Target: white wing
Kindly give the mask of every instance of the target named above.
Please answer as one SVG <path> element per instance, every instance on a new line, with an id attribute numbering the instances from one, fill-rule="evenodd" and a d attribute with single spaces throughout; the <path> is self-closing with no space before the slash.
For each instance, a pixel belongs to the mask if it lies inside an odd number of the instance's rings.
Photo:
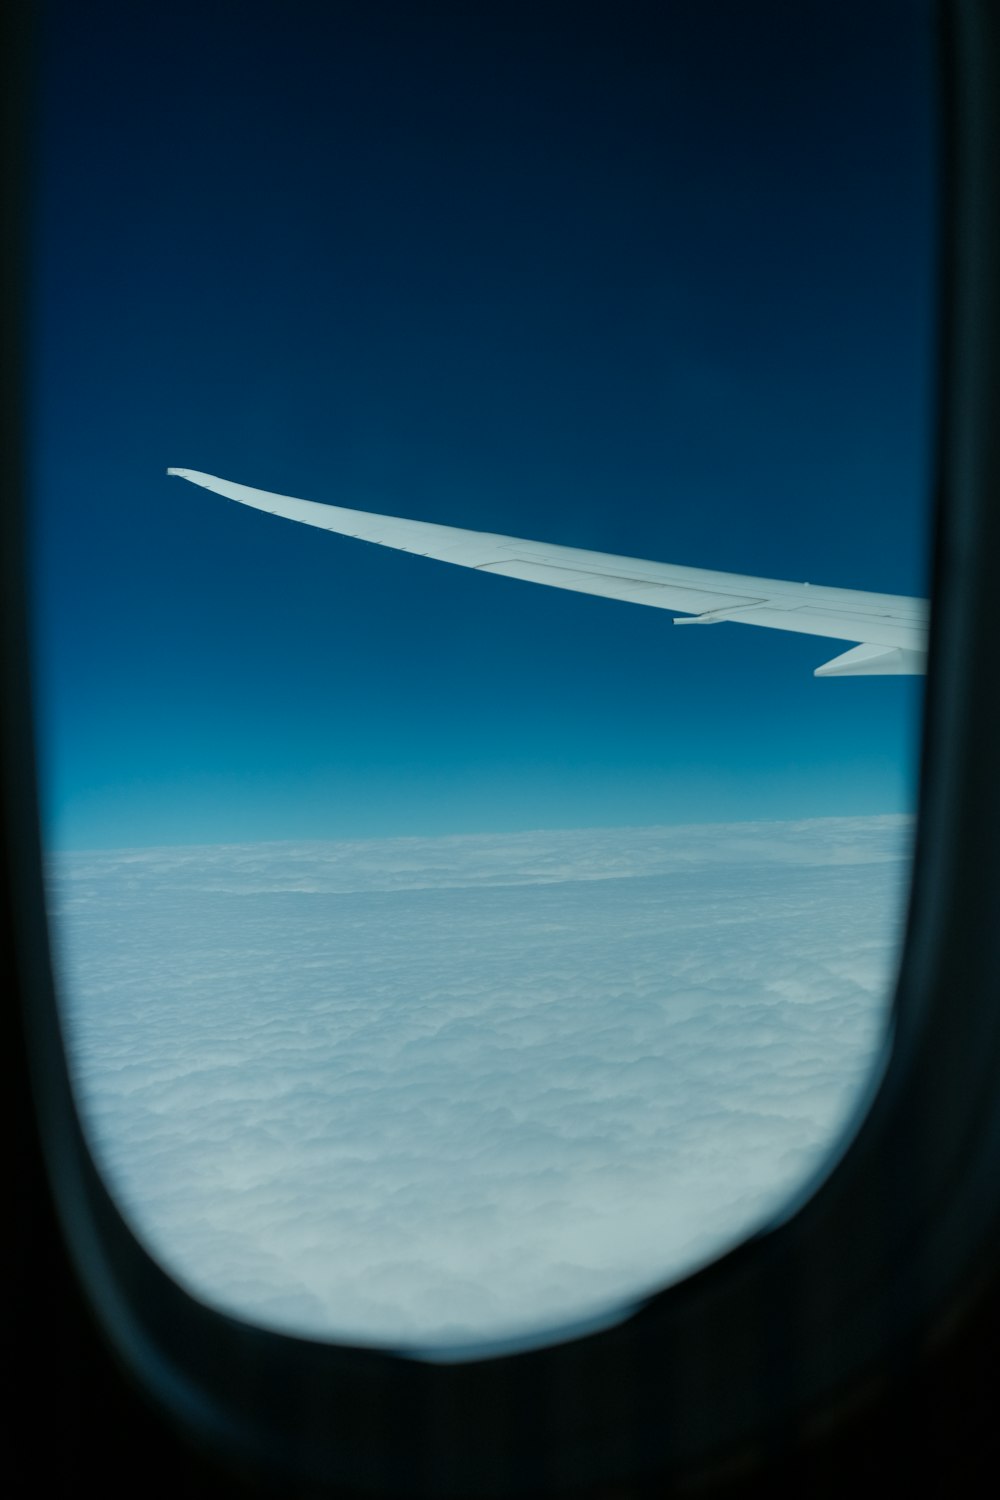
<path id="1" fill-rule="evenodd" d="M 675 624 L 706 624 L 728 621 L 825 637 L 858 644 L 816 669 L 816 676 L 921 673 L 925 670 L 928 605 L 923 599 L 753 577 L 636 559 L 316 503 L 263 491 L 188 469 L 171 468 L 166 471 L 245 505 L 322 529 L 485 572 L 679 612 Z"/>

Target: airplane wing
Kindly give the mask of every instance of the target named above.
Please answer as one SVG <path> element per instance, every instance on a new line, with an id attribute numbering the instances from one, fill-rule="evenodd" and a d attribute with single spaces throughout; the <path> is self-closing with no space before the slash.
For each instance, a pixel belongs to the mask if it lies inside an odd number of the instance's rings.
<path id="1" fill-rule="evenodd" d="M 929 604 L 922 599 L 733 574 L 645 560 L 382 515 L 275 494 L 188 469 L 171 467 L 167 472 L 256 509 L 347 536 L 489 573 L 677 612 L 676 625 L 711 624 L 725 621 L 820 636 L 857 644 L 814 670 L 816 676 L 920 674 L 925 668 Z"/>

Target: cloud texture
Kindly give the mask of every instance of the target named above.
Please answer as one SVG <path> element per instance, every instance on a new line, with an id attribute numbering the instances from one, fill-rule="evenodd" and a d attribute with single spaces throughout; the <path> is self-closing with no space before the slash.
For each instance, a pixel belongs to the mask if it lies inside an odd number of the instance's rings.
<path id="1" fill-rule="evenodd" d="M 198 1297 L 250 1319 L 297 1333 L 413 1347 L 537 1334 L 571 1320 L 600 1317 L 706 1261 L 759 1225 L 816 1170 L 841 1136 L 882 1054 L 909 866 L 910 819 L 889 817 L 796 823 L 556 832 L 344 843 L 282 844 L 65 854 L 52 863 L 50 901 L 74 1078 L 93 1151 L 127 1216 L 156 1257 Z"/>

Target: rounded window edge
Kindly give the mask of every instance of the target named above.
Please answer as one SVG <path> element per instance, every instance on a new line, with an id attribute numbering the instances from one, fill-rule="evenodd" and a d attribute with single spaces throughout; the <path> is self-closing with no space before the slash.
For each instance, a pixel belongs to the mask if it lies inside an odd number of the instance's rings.
<path id="1" fill-rule="evenodd" d="M 812 1194 L 774 1226 L 599 1329 L 567 1329 L 565 1341 L 510 1353 L 494 1346 L 475 1359 L 429 1348 L 422 1357 L 312 1342 L 253 1327 L 197 1303 L 154 1263 L 131 1234 L 100 1181 L 75 1116 L 48 965 L 36 824 L 16 514 L 7 547 L 12 650 L 6 663 L 8 867 L 35 1099 L 63 1229 L 92 1304 L 122 1357 L 164 1410 L 225 1458 L 272 1475 L 396 1494 L 492 1494 L 705 1472 L 861 1385 L 890 1364 L 894 1345 L 936 1325 L 988 1252 L 1000 1212 L 995 1187 L 1000 1107 L 990 1095 L 998 1064 L 998 1024 L 981 1001 L 996 990 L 1000 956 L 990 897 L 1000 891 L 1000 860 L 989 844 L 998 794 L 992 782 L 1000 724 L 979 683 L 996 679 L 1000 626 L 990 617 L 990 559 L 1000 556 L 1000 519 L 991 510 L 991 477 L 1000 482 L 1000 451 L 988 428 L 1000 338 L 1000 231 L 989 156 L 1000 149 L 1000 18 L 984 0 L 962 0 L 943 9 L 948 207 L 939 443 L 942 478 L 922 785 L 910 916 L 898 984 L 894 1050 L 866 1117 L 844 1154 Z M 894 1286 L 893 1318 L 883 1317 L 888 1279 Z"/>

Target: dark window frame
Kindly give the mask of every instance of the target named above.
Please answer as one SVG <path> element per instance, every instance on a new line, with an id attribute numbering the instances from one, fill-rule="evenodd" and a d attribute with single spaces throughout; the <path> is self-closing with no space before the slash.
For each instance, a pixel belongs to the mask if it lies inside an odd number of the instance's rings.
<path id="1" fill-rule="evenodd" d="M 61 1230 L 86 1297 L 117 1357 L 165 1416 L 226 1465 L 289 1492 L 294 1484 L 397 1495 L 484 1496 L 533 1491 L 550 1493 L 758 1469 L 842 1413 L 876 1400 L 918 1352 L 945 1338 L 996 1276 L 1000 1232 L 1000 754 L 1000 630 L 993 573 L 1000 560 L 1000 253 L 1000 10 L 989 0 L 953 0 L 941 7 L 943 196 L 937 512 L 931 640 L 913 890 L 895 1006 L 893 1050 L 883 1082 L 854 1141 L 813 1195 L 779 1224 L 643 1304 L 620 1324 L 555 1345 L 488 1358 L 424 1361 L 403 1355 L 297 1339 L 243 1323 L 192 1300 L 144 1251 L 123 1221 L 94 1167 L 73 1104 L 49 962 L 36 808 L 25 620 L 22 508 L 29 491 L 20 436 L 23 265 L 8 244 L 4 316 L 14 329 L 5 362 L 3 751 L 6 915 L 35 1119 Z M 15 221 L 27 113 L 12 130 Z M 5 108 L 15 111 L 19 89 L 10 87 Z"/>

